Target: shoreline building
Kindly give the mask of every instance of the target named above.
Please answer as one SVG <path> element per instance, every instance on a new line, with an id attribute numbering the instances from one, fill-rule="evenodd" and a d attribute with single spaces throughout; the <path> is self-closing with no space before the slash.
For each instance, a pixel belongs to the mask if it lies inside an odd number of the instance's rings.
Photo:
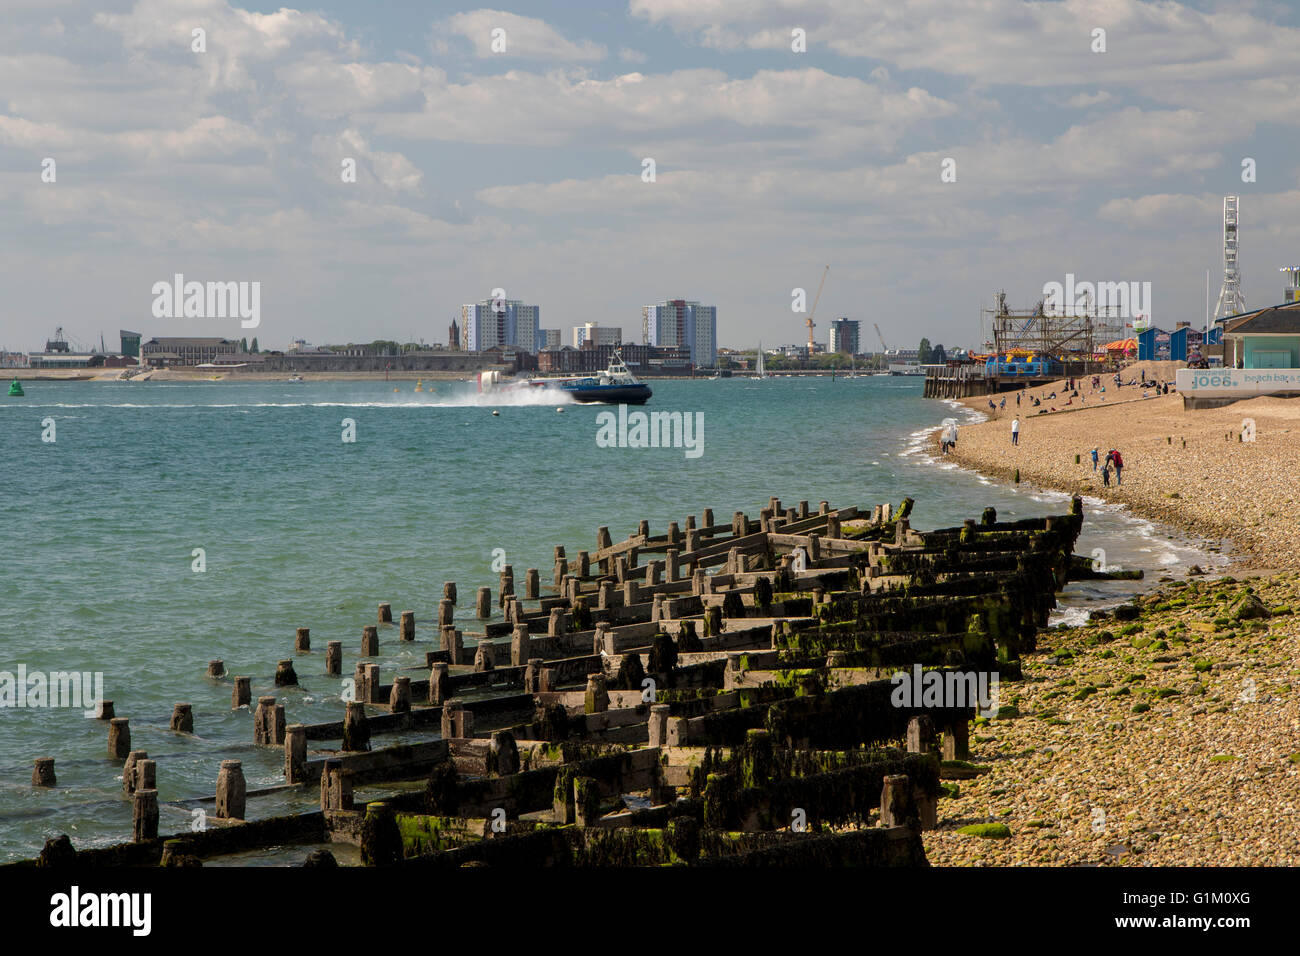
<path id="1" fill-rule="evenodd" d="M 218 337 L 154 337 L 142 344 L 140 357 L 143 364 L 155 366 L 190 366 L 214 363 L 219 356 L 238 353 L 238 342 Z"/>
<path id="2" fill-rule="evenodd" d="M 519 300 L 494 300 L 489 298 L 480 302 L 462 305 L 461 327 L 462 347 L 469 351 L 482 351 L 498 346 L 512 347 L 530 353 L 536 353 L 543 345 L 540 327 L 540 306 L 526 304 Z"/>
<path id="3" fill-rule="evenodd" d="M 558 347 L 562 344 L 561 339 L 561 329 L 540 329 L 541 345 L 538 351 L 540 352 L 541 348 L 551 348 Z"/>
<path id="4" fill-rule="evenodd" d="M 693 365 L 697 367 L 713 367 L 716 363 L 716 307 L 695 301 L 670 299 L 642 308 L 642 332 L 643 344 L 663 348 L 679 348 L 688 350 Z"/>
<path id="5" fill-rule="evenodd" d="M 844 353 L 852 356 L 859 354 L 859 340 L 860 324 L 858 320 L 851 320 L 845 317 L 841 317 L 831 321 L 828 351 L 832 353 Z"/>
<path id="6" fill-rule="evenodd" d="M 589 341 L 597 346 L 622 344 L 622 327 L 603 327 L 595 322 L 588 322 L 583 325 L 572 327 L 572 344 L 574 348 L 582 349 L 583 343 Z"/>

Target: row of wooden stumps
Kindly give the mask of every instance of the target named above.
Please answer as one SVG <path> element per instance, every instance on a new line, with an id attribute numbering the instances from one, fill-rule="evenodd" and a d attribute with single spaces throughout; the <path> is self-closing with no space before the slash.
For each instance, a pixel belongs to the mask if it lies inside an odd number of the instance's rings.
<path id="1" fill-rule="evenodd" d="M 470 655 L 454 619 L 458 587 L 445 583 L 437 615 L 438 644 L 421 667 L 381 684 L 379 662 L 358 660 L 355 693 L 338 724 L 290 724 L 275 697 L 259 696 L 254 713 L 255 744 L 284 747 L 286 783 L 319 787 L 325 839 L 359 842 L 367 862 L 637 864 L 775 860 L 791 865 L 847 859 L 884 864 L 923 861 L 919 830 L 934 824 L 942 763 L 967 759 L 970 707 L 897 706 L 888 674 L 913 667 L 997 669 L 1010 679 L 1066 579 L 1083 512 L 1077 499 L 1069 515 L 1000 524 L 993 509 L 959 527 L 920 534 L 909 527 L 911 501 L 863 510 L 802 502 L 787 508 L 774 496 L 753 521 L 741 511 L 719 524 L 709 510 L 653 537 L 647 521 L 620 543 L 602 526 L 594 551 L 555 551 L 554 585 L 543 589 L 537 569 L 527 569 L 521 597 L 510 568 L 501 571 L 496 602 L 489 588 L 475 590 L 474 614 L 488 619 Z M 242 820 L 246 794 L 238 762 L 223 765 L 218 787 L 217 815 Z M 354 791 L 420 779 L 426 787 L 353 806 Z M 378 629 L 393 622 L 392 605 L 380 604 L 377 624 L 363 627 L 361 658 L 379 656 Z M 231 706 L 252 706 L 251 681 L 235 677 Z M 329 642 L 326 674 L 342 674 L 342 646 Z M 148 757 L 139 754 L 130 772 L 136 795 L 151 790 L 139 767 Z M 401 641 L 415 639 L 414 613 L 402 612 L 397 629 Z M 642 793 L 650 808 L 627 811 L 625 795 Z M 302 627 L 294 639 L 297 653 L 310 652 L 310 632 Z M 383 736 L 398 731 L 409 741 L 398 747 L 380 747 Z M 292 661 L 282 661 L 276 676 L 296 684 Z M 224 663 L 214 661 L 208 676 L 224 676 Z M 341 740 L 340 750 L 313 742 Z"/>

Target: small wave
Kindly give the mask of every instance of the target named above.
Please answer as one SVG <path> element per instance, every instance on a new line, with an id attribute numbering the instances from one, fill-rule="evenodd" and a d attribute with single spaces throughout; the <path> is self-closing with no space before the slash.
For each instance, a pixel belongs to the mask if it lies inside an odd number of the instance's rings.
<path id="1" fill-rule="evenodd" d="M 1049 616 L 1049 626 L 1065 625 L 1071 627 L 1076 627 L 1087 623 L 1090 613 L 1089 609 L 1080 607 L 1061 606 L 1053 610 Z"/>

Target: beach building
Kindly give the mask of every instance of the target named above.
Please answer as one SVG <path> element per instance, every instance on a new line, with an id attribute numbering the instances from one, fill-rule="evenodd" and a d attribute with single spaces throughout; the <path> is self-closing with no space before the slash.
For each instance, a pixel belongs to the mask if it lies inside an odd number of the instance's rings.
<path id="1" fill-rule="evenodd" d="M 1300 300 L 1222 318 L 1215 323 L 1222 330 L 1223 352 L 1223 369 L 1181 369 L 1176 374 L 1176 383 L 1186 408 L 1216 407 L 1243 399 L 1263 395 L 1300 396 Z"/>
<path id="2" fill-rule="evenodd" d="M 154 337 L 140 347 L 142 363 L 157 367 L 170 366 L 192 366 L 214 362 L 219 355 L 239 352 L 239 343 L 228 339 L 212 337 Z"/>

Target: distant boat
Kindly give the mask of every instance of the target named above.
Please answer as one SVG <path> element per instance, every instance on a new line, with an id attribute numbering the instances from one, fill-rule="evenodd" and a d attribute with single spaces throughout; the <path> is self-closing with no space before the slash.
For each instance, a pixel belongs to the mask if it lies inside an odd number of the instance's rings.
<path id="1" fill-rule="evenodd" d="M 302 376 L 295 374 L 287 382 L 294 383 L 303 383 L 306 381 Z"/>
<path id="2" fill-rule="evenodd" d="M 755 374 L 750 377 L 754 379 L 763 379 L 769 377 L 765 371 L 765 360 L 761 340 L 758 345 L 757 360 L 755 370 Z"/>

